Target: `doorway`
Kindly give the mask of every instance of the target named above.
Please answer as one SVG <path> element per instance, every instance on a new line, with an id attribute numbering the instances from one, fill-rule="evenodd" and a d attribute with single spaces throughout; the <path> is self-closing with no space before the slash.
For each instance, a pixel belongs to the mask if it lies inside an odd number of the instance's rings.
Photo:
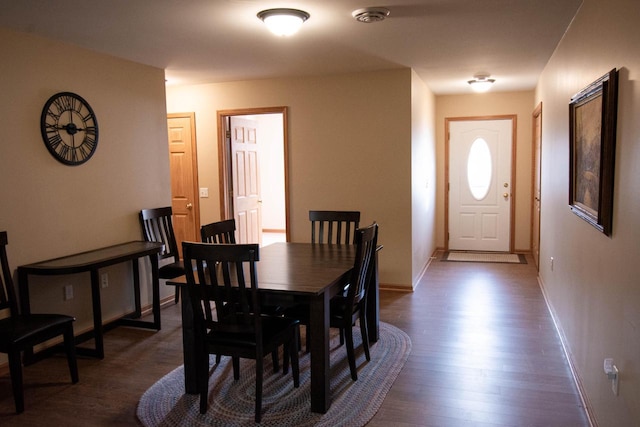
<path id="1" fill-rule="evenodd" d="M 445 224 L 446 248 L 452 250 L 513 252 L 513 214 L 515 195 L 515 176 L 512 166 L 515 156 L 516 115 L 475 118 L 445 118 L 447 140 L 445 147 L 447 185 L 445 193 Z"/>
<path id="2" fill-rule="evenodd" d="M 289 241 L 289 220 L 287 111 L 287 107 L 268 107 L 218 111 L 218 136 L 221 219 L 236 218 L 237 233 L 236 238 L 239 243 L 259 243 L 263 245 L 278 241 Z"/>

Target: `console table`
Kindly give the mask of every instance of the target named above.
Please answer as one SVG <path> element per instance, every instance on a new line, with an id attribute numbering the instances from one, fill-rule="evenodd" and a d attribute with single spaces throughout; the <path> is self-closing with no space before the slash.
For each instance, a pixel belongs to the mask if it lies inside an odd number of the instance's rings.
<path id="1" fill-rule="evenodd" d="M 104 354 L 102 313 L 100 291 L 99 269 L 116 264 L 131 261 L 133 265 L 133 278 L 135 305 L 135 311 L 122 317 L 114 322 L 114 326 L 123 325 L 161 330 L 158 264 L 158 254 L 162 248 L 162 243 L 138 241 L 133 241 L 58 258 L 39 262 L 18 267 L 18 280 L 21 310 L 23 314 L 31 313 L 28 279 L 29 275 L 58 275 L 73 274 L 90 272 L 93 314 L 93 330 L 75 337 L 76 344 L 86 341 L 92 338 L 95 340 L 95 348 L 78 348 L 77 353 L 103 359 Z M 141 315 L 139 259 L 148 256 L 151 263 L 152 281 L 152 295 L 153 322 L 139 320 Z"/>

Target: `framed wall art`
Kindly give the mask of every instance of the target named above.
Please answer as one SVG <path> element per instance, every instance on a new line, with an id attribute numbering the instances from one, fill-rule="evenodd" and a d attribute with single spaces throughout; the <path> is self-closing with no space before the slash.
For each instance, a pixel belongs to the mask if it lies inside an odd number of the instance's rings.
<path id="1" fill-rule="evenodd" d="M 610 236 L 612 231 L 612 221 L 617 107 L 618 73 L 616 69 L 612 70 L 572 97 L 569 107 L 570 125 L 570 169 L 569 204 L 572 211 L 604 234 Z"/>

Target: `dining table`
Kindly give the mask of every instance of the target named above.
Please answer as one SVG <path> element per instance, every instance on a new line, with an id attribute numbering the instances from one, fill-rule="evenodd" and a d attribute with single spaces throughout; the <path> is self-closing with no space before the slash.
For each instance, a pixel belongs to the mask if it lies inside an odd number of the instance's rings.
<path id="1" fill-rule="evenodd" d="M 304 303 L 309 306 L 310 332 L 313 338 L 310 349 L 310 364 L 311 412 L 326 413 L 331 406 L 329 328 L 330 304 L 331 298 L 341 292 L 348 281 L 349 275 L 354 264 L 356 245 L 342 245 L 280 242 L 259 248 L 259 260 L 256 264 L 259 293 L 264 304 L 286 306 Z M 189 394 L 198 394 L 198 381 L 196 373 L 196 356 L 193 351 L 195 339 L 193 313 L 190 301 L 189 288 L 186 283 L 186 276 L 167 281 L 167 285 L 179 286 L 181 293 L 185 390 Z M 371 269 L 367 306 L 367 318 L 370 343 L 377 342 L 379 335 L 379 311 L 378 292 L 377 251 Z"/>

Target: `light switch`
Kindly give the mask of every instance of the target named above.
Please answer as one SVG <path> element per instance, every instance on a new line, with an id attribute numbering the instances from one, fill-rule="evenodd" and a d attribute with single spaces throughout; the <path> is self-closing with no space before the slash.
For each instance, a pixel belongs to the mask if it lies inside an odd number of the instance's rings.
<path id="1" fill-rule="evenodd" d="M 201 198 L 208 198 L 208 188 L 200 188 L 199 190 L 199 194 Z"/>

